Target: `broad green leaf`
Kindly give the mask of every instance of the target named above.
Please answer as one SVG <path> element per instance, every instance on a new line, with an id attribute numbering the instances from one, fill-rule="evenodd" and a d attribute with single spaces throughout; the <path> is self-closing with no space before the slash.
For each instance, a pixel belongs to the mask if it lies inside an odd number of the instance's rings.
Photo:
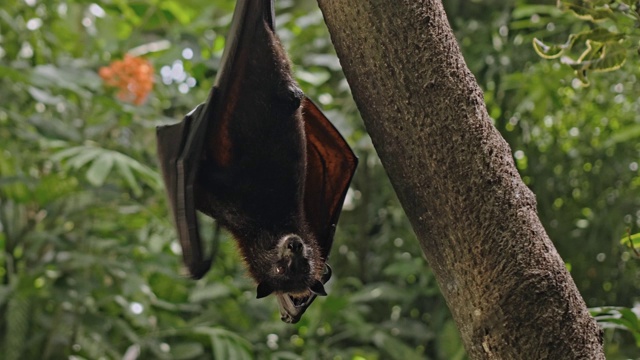
<path id="1" fill-rule="evenodd" d="M 59 103 L 64 101 L 63 97 L 58 95 L 56 96 L 52 95 L 49 91 L 40 89 L 32 86 L 28 87 L 28 91 L 36 101 L 38 101 L 48 105 L 55 105 Z"/>
<path id="2" fill-rule="evenodd" d="M 86 148 L 82 146 L 77 146 L 75 147 L 67 148 L 60 151 L 53 155 L 51 158 L 54 161 L 63 161 L 63 160 L 76 155 L 83 152 Z"/>
<path id="3" fill-rule="evenodd" d="M 112 168 L 114 163 L 114 159 L 111 153 L 103 153 L 94 160 L 89 168 L 86 173 L 86 177 L 89 182 L 93 185 L 98 187 L 103 185 Z"/>
<path id="4" fill-rule="evenodd" d="M 85 98 L 91 98 L 92 94 L 79 85 L 79 77 L 78 71 L 73 72 L 68 72 L 53 65 L 40 65 L 35 68 L 31 75 L 31 81 L 35 86 L 45 88 L 57 88 L 71 91 Z"/>
<path id="5" fill-rule="evenodd" d="M 629 308 L 621 307 L 599 307 L 597 308 L 589 308 L 591 314 L 602 327 L 607 328 L 611 328 L 625 330 L 631 332 L 635 339 L 637 347 L 640 347 L 640 319 L 638 315 Z"/>
<path id="6" fill-rule="evenodd" d="M 130 167 L 118 160 L 115 164 L 118 171 L 132 190 L 136 196 L 140 196 L 142 194 L 142 190 L 135 177 Z"/>
<path id="7" fill-rule="evenodd" d="M 46 116 L 46 117 L 39 114 L 28 117 L 28 122 L 32 125 L 37 128 L 38 132 L 44 136 L 43 141 L 55 143 L 57 141 L 68 141 L 77 142 L 82 141 L 82 136 L 76 127 L 72 126 L 69 122 L 62 119 Z"/>
<path id="8" fill-rule="evenodd" d="M 74 156 L 67 158 L 67 166 L 76 170 L 81 168 L 92 161 L 93 161 L 102 154 L 102 150 L 98 148 L 84 147 L 84 151 L 78 153 Z"/>
<path id="9" fill-rule="evenodd" d="M 194 329 L 194 333 L 209 336 L 214 353 L 214 359 L 228 359 L 232 360 L 239 359 L 251 359 L 251 344 L 237 334 L 227 330 L 219 328 L 211 328 L 199 327 Z"/>
<path id="10" fill-rule="evenodd" d="M 125 182 L 134 192 L 136 196 L 141 195 L 142 190 L 138 182 L 142 181 L 155 189 L 161 189 L 162 183 L 159 174 L 153 170 L 134 159 L 122 153 L 93 146 L 87 145 L 69 148 L 60 151 L 52 156 L 53 161 L 65 161 L 66 166 L 75 170 L 79 169 L 90 163 L 92 163 L 86 175 L 87 179 L 93 186 L 102 186 L 114 165 Z M 140 177 L 136 179 L 133 175 L 135 172 Z"/>
<path id="11" fill-rule="evenodd" d="M 171 347 L 171 351 L 172 359 L 179 360 L 187 360 L 199 357 L 204 354 L 204 347 L 201 343 L 193 342 L 188 342 L 186 343 L 180 343 L 175 345 Z"/>

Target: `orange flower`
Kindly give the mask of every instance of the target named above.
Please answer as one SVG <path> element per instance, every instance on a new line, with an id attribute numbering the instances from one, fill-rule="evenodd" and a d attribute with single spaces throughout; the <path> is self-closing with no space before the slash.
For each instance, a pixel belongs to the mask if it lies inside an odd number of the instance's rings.
<path id="1" fill-rule="evenodd" d="M 137 105 L 142 104 L 153 88 L 153 67 L 147 60 L 126 54 L 123 60 L 115 60 L 107 67 L 101 67 L 99 71 L 100 76 L 108 87 L 119 88 L 117 95 L 120 100 L 125 101 L 132 102 Z"/>

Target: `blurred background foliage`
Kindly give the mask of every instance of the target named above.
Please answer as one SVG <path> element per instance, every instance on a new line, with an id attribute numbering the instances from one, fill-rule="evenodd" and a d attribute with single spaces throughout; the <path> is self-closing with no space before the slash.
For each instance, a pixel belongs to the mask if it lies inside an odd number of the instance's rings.
<path id="1" fill-rule="evenodd" d="M 450 315 L 367 135 L 341 71 L 317 5 L 311 0 L 276 0 L 278 33 L 290 54 L 302 89 L 317 101 L 355 149 L 361 161 L 345 206 L 330 259 L 335 274 L 328 286 L 329 297 L 316 300 L 297 326 L 281 323 L 274 299 L 258 300 L 230 238 L 223 236 L 213 270 L 200 282 L 186 279 L 155 156 L 155 126 L 176 122 L 206 97 L 217 71 L 234 0 L 4 0 L 0 9 L 0 300 L 0 353 L 5 360 L 26 359 L 466 359 Z M 488 108 L 496 126 L 511 145 L 521 175 L 537 196 L 540 216 L 587 302 L 604 323 L 608 359 L 638 358 L 640 297 L 640 262 L 633 250 L 619 242 L 628 230 L 633 234 L 640 228 L 640 91 L 638 59 L 634 54 L 618 71 L 591 75 L 589 88 L 570 66 L 537 57 L 531 42 L 536 38 L 559 44 L 571 35 L 594 27 L 544 1 L 502 0 L 447 0 L 445 6 L 468 63 L 484 91 Z M 212 236 L 213 225 L 202 230 Z"/>

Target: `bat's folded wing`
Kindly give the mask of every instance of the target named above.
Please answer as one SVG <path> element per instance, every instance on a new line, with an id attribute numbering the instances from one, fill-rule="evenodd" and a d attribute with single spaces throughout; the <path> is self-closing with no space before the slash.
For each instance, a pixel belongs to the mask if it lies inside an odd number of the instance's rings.
<path id="1" fill-rule="evenodd" d="M 358 162 L 357 158 L 347 143 L 337 130 L 312 101 L 305 97 L 302 103 L 307 143 L 307 168 L 305 184 L 305 195 L 304 206 L 307 219 L 311 229 L 315 236 L 321 249 L 321 256 L 326 260 L 331 249 L 333 237 L 345 197 Z"/>
<path id="2" fill-rule="evenodd" d="M 186 116 L 182 122 L 172 125 L 157 127 L 157 150 L 165 185 L 168 195 L 183 253 L 183 257 L 190 274 L 194 278 L 200 278 L 208 271 L 211 265 L 211 258 L 205 259 L 201 240 L 199 235 L 194 193 L 194 188 L 206 129 L 205 115 L 207 105 L 202 103 Z"/>

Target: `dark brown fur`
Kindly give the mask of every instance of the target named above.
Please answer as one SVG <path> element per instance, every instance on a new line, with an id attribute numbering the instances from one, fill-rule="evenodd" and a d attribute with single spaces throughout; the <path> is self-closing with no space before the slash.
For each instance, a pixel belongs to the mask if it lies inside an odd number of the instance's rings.
<path id="1" fill-rule="evenodd" d="M 268 283 L 275 292 L 305 292 L 313 280 L 319 280 L 325 261 L 320 258 L 317 241 L 309 231 L 305 220 L 303 202 L 306 161 L 306 144 L 300 104 L 304 95 L 291 75 L 291 68 L 286 54 L 279 41 L 268 28 L 268 24 L 263 23 L 264 31 L 257 31 L 255 45 L 250 51 L 255 55 L 248 58 L 249 65 L 241 80 L 234 84 L 242 95 L 235 103 L 214 103 L 214 113 L 230 114 L 218 129 L 216 139 L 229 139 L 212 143 L 216 151 L 205 151 L 202 162 L 202 173 L 197 187 L 215 190 L 209 192 L 195 190 L 211 196 L 198 198 L 198 208 L 215 210 L 209 214 L 234 235 L 252 276 L 259 284 Z M 279 259 L 277 245 L 282 238 L 290 234 L 298 235 L 308 249 L 307 253 L 312 257 L 306 260 L 315 265 L 303 274 L 298 273 L 274 274 L 274 267 Z M 225 159 L 208 157 L 209 153 L 217 154 L 222 153 L 227 154 Z M 224 143 L 226 148 L 220 149 L 219 143 Z"/>
<path id="2" fill-rule="evenodd" d="M 180 123 L 158 128 L 158 153 L 183 252 L 183 258 L 193 278 L 200 278 L 209 270 L 212 260 L 204 255 L 198 229 L 196 209 L 214 218 L 234 236 L 251 275 L 258 284 L 258 298 L 276 293 L 284 321 L 296 323 L 317 295 L 326 295 L 323 285 L 332 275 L 326 262 L 332 243 L 335 228 L 346 192 L 357 163 L 355 156 L 345 141 L 317 107 L 301 91 L 291 75 L 291 66 L 284 50 L 274 32 L 272 0 L 238 0 L 232 23 L 232 27 L 216 82 L 207 102 L 199 106 Z"/>

